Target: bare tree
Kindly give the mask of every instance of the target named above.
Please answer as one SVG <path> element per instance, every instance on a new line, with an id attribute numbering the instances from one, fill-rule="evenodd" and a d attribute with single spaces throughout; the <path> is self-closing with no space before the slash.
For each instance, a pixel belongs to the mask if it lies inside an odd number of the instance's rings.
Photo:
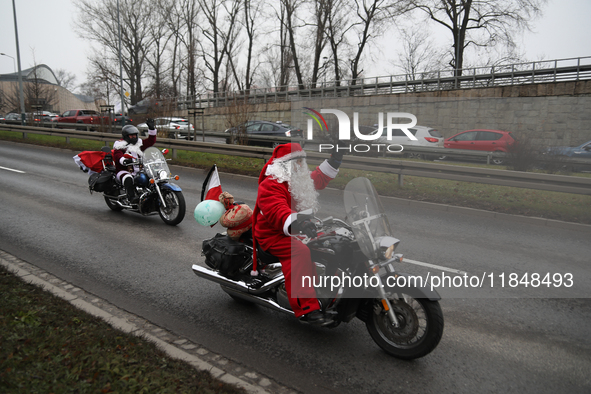
<path id="1" fill-rule="evenodd" d="M 327 34 L 326 34 L 329 16 L 332 12 L 333 0 L 313 0 L 314 27 L 313 34 L 314 40 L 313 47 L 314 53 L 311 80 L 311 84 L 312 88 L 316 87 L 317 81 L 318 81 L 320 68 L 325 66 L 326 63 L 321 66 L 320 62 L 322 54 L 327 43 Z"/>
<path id="2" fill-rule="evenodd" d="M 153 45 L 147 49 L 146 61 L 150 69 L 147 74 L 152 78 L 152 83 L 147 94 L 159 98 L 170 95 L 172 89 L 166 82 L 168 79 L 165 73 L 168 69 L 166 62 L 165 54 L 167 49 L 168 42 L 172 39 L 173 35 L 170 31 L 170 26 L 167 21 L 172 9 L 172 4 L 167 0 L 155 0 L 160 11 L 154 15 L 150 24 L 148 31 L 152 39 Z"/>
<path id="3" fill-rule="evenodd" d="M 399 29 L 403 43 L 403 49 L 398 58 L 398 67 L 412 80 L 422 79 L 426 72 L 435 70 L 440 68 L 442 53 L 436 49 L 433 40 L 429 38 L 429 32 L 419 25 L 408 28 L 403 28 Z"/>
<path id="4" fill-rule="evenodd" d="M 351 83 L 356 84 L 356 80 L 363 72 L 361 65 L 362 56 L 366 48 L 372 40 L 382 34 L 385 28 L 385 22 L 389 21 L 408 10 L 408 6 L 406 1 L 389 0 L 354 0 L 355 12 L 357 18 L 353 23 L 353 29 L 356 33 L 356 38 L 357 48 L 350 65 L 353 82 Z"/>
<path id="5" fill-rule="evenodd" d="M 121 23 L 122 49 L 122 63 L 126 81 L 129 86 L 131 103 L 135 103 L 143 99 L 143 84 L 145 76 L 145 69 L 147 50 L 153 45 L 154 37 L 150 33 L 153 17 L 159 11 L 156 2 L 149 0 L 120 0 L 119 10 Z M 119 55 L 118 8 L 115 0 L 77 0 L 75 5 L 78 9 L 78 19 L 76 23 L 76 29 L 81 37 L 86 38 L 98 44 L 100 48 L 107 49 L 107 59 L 110 63 L 109 69 L 118 70 L 117 66 Z M 91 57 L 95 64 L 104 63 L 96 56 L 104 56 L 95 52 Z"/>
<path id="6" fill-rule="evenodd" d="M 305 89 L 302 72 L 300 65 L 300 59 L 298 58 L 296 40 L 296 19 L 298 10 L 303 2 L 303 0 L 280 0 L 281 12 L 281 17 L 280 21 L 287 38 L 288 38 L 287 43 L 291 52 L 291 58 L 298 85 L 300 89 Z"/>
<path id="7" fill-rule="evenodd" d="M 482 47 L 493 46 L 500 42 L 510 46 L 514 46 L 513 37 L 516 31 L 530 28 L 529 22 L 541 14 L 541 7 L 547 0 L 412 0 L 413 6 L 422 11 L 431 19 L 447 29 L 451 33 L 453 42 L 450 65 L 454 70 L 454 75 L 461 76 L 464 63 L 464 50 L 470 46 Z"/>
<path id="8" fill-rule="evenodd" d="M 207 78 L 212 82 L 212 89 L 215 95 L 220 92 L 222 70 L 230 41 L 235 37 L 234 32 L 237 27 L 236 21 L 240 10 L 241 0 L 199 0 L 200 8 L 204 16 L 204 22 L 201 26 L 201 31 L 205 40 L 199 42 L 201 49 L 201 55 L 206 67 L 210 74 Z"/>
<path id="9" fill-rule="evenodd" d="M 350 22 L 350 16 L 353 11 L 352 0 L 325 0 L 330 4 L 326 4 L 330 11 L 327 15 L 326 33 L 331 52 L 334 75 L 334 79 L 337 86 L 340 86 L 340 81 L 343 77 L 343 70 L 347 70 L 347 65 L 342 65 L 341 53 L 344 51 L 343 46 L 347 46 L 347 34 L 354 27 Z"/>
<path id="10" fill-rule="evenodd" d="M 75 88 L 76 75 L 64 69 L 55 69 L 54 73 L 59 85 L 64 88 L 71 91 Z"/>

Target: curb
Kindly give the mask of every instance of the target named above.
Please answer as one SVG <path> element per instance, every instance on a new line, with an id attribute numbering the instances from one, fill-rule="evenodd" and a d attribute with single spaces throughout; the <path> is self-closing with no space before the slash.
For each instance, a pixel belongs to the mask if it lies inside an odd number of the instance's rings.
<path id="1" fill-rule="evenodd" d="M 216 354 L 189 340 L 157 326 L 142 318 L 120 309 L 114 305 L 107 302 L 20 259 L 0 249 L 0 265 L 4 266 L 10 272 L 27 282 L 37 286 L 67 301 L 74 306 L 94 316 L 102 319 L 116 329 L 142 338 L 155 344 L 169 356 L 187 362 L 197 370 L 209 372 L 215 378 L 226 383 L 233 384 L 253 394 L 294 394 L 298 392 L 281 385 L 258 372 L 250 370 L 239 364 L 218 354 Z"/>

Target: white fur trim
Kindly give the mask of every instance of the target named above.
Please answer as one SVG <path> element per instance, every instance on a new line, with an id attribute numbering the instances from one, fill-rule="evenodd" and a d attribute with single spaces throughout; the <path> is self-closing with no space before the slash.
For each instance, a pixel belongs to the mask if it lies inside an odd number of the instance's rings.
<path id="1" fill-rule="evenodd" d="M 306 156 L 306 152 L 302 150 L 303 151 L 294 151 L 287 154 L 281 157 L 278 157 L 273 160 L 273 162 L 282 162 L 300 158 L 305 158 Z"/>
<path id="2" fill-rule="evenodd" d="M 130 146 L 128 142 L 122 139 L 117 141 L 113 144 L 113 149 L 117 150 L 121 150 L 126 149 L 130 147 L 132 148 L 135 147 L 141 147 L 143 144 L 143 140 L 139 137 L 138 140 L 136 144 Z"/>
<path id="3" fill-rule="evenodd" d="M 334 179 L 337 175 L 339 171 L 340 170 L 336 169 L 329 164 L 327 159 L 325 161 L 321 163 L 319 167 L 320 171 L 329 177 Z"/>
<path id="4" fill-rule="evenodd" d="M 157 130 L 155 129 L 153 130 L 149 130 L 148 133 L 150 136 L 154 136 L 157 135 Z"/>
<path id="5" fill-rule="evenodd" d="M 292 213 L 286 220 L 283 227 L 284 234 L 287 236 L 291 236 L 292 234 L 289 233 L 289 228 L 292 222 L 296 220 L 297 220 L 297 213 Z"/>

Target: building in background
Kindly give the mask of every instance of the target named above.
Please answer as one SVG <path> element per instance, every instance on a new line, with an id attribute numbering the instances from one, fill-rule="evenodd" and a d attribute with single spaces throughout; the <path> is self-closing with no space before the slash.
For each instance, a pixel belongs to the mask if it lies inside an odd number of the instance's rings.
<path id="1" fill-rule="evenodd" d="M 100 111 L 100 107 L 105 104 L 103 99 L 96 100 L 92 97 L 72 93 L 68 90 L 60 86 L 58 81 L 53 71 L 46 64 L 42 64 L 22 71 L 23 79 L 23 90 L 25 101 L 25 112 L 29 112 L 47 111 L 60 114 L 69 109 L 90 109 Z M 12 73 L 10 74 L 0 74 L 0 114 L 6 114 L 11 112 L 20 113 L 20 107 L 18 81 L 18 73 Z"/>

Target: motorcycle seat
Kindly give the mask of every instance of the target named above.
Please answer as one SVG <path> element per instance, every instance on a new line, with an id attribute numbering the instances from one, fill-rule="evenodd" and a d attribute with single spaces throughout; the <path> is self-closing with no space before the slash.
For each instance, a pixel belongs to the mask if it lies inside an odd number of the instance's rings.
<path id="1" fill-rule="evenodd" d="M 279 259 L 275 256 L 270 253 L 265 251 L 258 245 L 257 246 L 257 257 L 260 262 L 264 265 L 266 265 L 279 262 Z"/>

